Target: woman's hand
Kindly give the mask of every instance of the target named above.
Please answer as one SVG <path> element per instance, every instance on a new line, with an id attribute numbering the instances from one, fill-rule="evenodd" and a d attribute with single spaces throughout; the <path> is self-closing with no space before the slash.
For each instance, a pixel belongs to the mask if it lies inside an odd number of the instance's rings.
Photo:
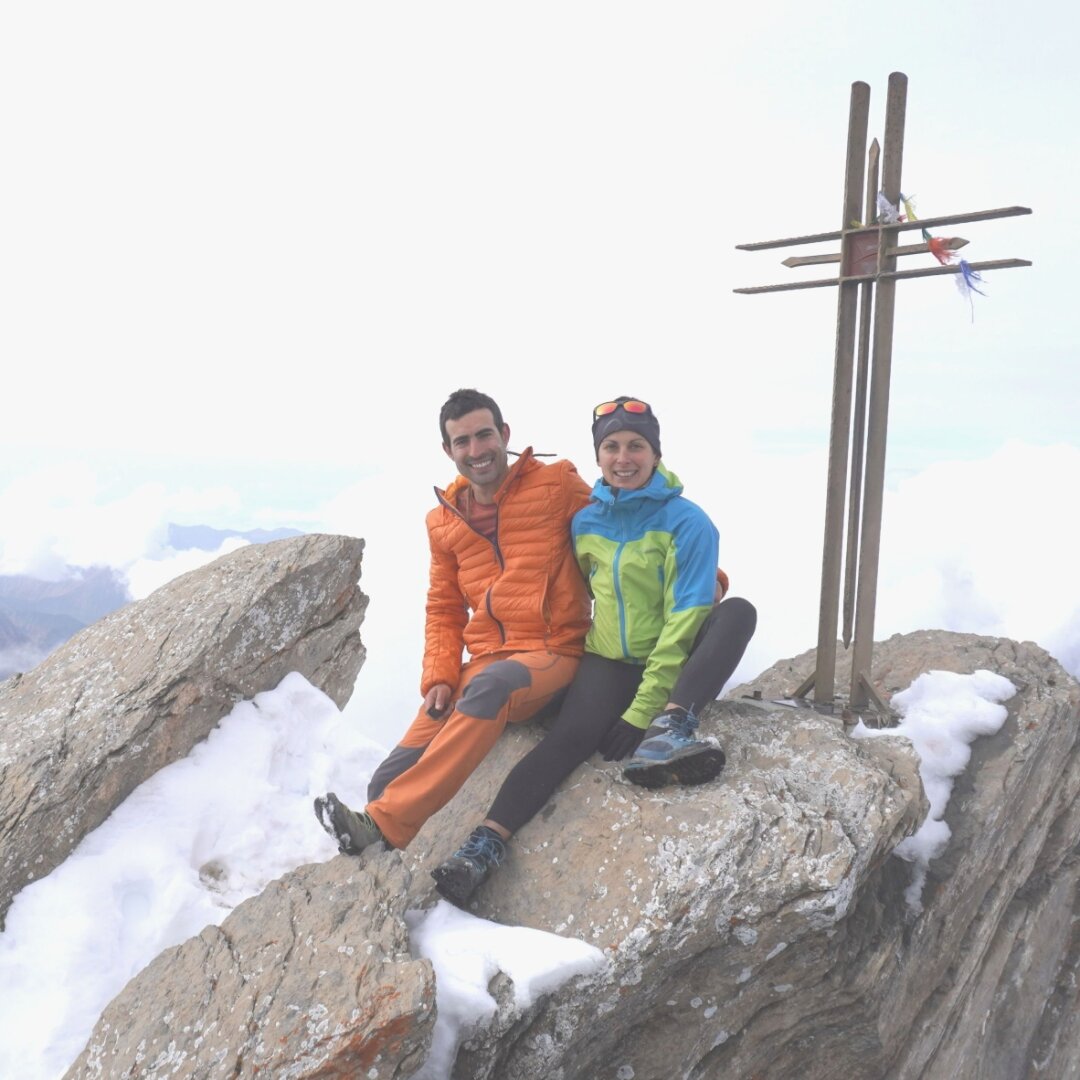
<path id="1" fill-rule="evenodd" d="M 605 761 L 616 761 L 632 755 L 644 738 L 645 731 L 620 717 L 614 721 L 605 734 L 598 748 Z"/>

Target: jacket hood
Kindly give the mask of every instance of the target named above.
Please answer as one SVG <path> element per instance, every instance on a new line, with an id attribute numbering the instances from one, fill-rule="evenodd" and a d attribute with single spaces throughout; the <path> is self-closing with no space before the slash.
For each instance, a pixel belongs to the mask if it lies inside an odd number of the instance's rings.
<path id="1" fill-rule="evenodd" d="M 664 502 L 682 493 L 683 487 L 676 474 L 672 472 L 660 461 L 648 483 L 641 488 L 629 491 L 611 488 L 601 477 L 594 484 L 591 495 L 592 499 L 600 503 L 614 506 L 644 499 L 659 502 Z"/>

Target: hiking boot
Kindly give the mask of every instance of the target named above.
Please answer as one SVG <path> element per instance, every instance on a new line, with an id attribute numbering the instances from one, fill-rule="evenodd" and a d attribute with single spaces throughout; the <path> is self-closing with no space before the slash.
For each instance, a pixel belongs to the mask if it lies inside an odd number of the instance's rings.
<path id="1" fill-rule="evenodd" d="M 506 852 L 506 842 L 493 830 L 486 826 L 479 826 L 471 834 L 463 846 L 452 856 L 432 871 L 437 891 L 445 898 L 457 906 L 462 907 L 478 887 L 486 881 L 493 871 L 504 859 Z"/>
<path id="2" fill-rule="evenodd" d="M 357 813 L 341 802 L 333 792 L 314 800 L 315 813 L 324 830 L 337 842 L 340 853 L 358 855 L 369 846 L 382 841 L 387 848 L 391 847 L 375 822 L 367 812 Z"/>
<path id="3" fill-rule="evenodd" d="M 646 733 L 646 737 L 624 769 L 623 774 L 627 780 L 644 787 L 657 788 L 671 784 L 695 785 L 710 781 L 719 774 L 725 762 L 724 752 L 719 747 L 696 739 L 695 734 L 699 721 L 693 713 L 681 708 L 672 708 L 657 716 Z"/>

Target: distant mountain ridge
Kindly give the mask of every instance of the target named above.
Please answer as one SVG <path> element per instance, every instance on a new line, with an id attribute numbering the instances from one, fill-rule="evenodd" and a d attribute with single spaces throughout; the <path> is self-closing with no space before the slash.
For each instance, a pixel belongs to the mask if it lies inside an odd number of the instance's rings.
<path id="1" fill-rule="evenodd" d="M 130 598 L 124 577 L 111 567 L 71 568 L 70 576 L 58 581 L 46 581 L 27 575 L 0 575 L 0 679 L 39 661 L 81 629 L 126 603 Z"/>
<path id="2" fill-rule="evenodd" d="M 105 566 L 81 567 L 68 566 L 62 580 L 49 581 L 26 575 L 0 575 L 0 679 L 31 668 L 77 632 L 132 600 L 126 581 L 121 571 Z M 167 527 L 168 546 L 176 551 L 192 550 L 216 551 L 226 539 L 237 537 L 256 544 L 304 534 L 298 529 L 223 530 L 204 525 L 178 525 L 170 523 Z"/>
<path id="3" fill-rule="evenodd" d="M 238 537 L 257 544 L 285 538 L 303 535 L 302 531 L 290 528 L 264 529 L 256 529 L 244 531 L 219 529 L 204 525 L 184 525 L 168 524 L 168 546 L 178 551 L 194 549 L 209 551 L 216 551 L 225 539 Z"/>

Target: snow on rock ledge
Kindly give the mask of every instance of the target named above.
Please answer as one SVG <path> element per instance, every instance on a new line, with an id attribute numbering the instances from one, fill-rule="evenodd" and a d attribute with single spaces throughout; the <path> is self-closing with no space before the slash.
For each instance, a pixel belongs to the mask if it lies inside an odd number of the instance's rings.
<path id="1" fill-rule="evenodd" d="M 129 604 L 82 631 L 30 672 L 0 684 L 0 919 L 21 887 L 49 872 L 137 786 L 163 766 L 186 755 L 238 701 L 275 687 L 286 674 L 297 670 L 343 707 L 365 656 L 358 631 L 368 602 L 359 588 L 363 540 L 343 536 L 309 535 L 245 547 L 168 583 L 146 599 Z"/>

